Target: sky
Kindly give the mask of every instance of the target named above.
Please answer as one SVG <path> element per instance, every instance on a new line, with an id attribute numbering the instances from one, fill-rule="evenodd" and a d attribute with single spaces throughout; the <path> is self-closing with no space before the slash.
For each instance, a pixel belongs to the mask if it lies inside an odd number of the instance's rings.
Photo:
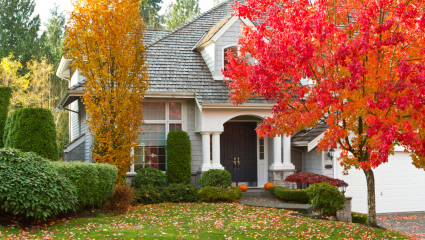
<path id="1" fill-rule="evenodd" d="M 35 0 L 36 5 L 35 8 L 34 14 L 39 14 L 41 19 L 42 25 L 47 22 L 47 20 L 49 16 L 50 9 L 53 8 L 54 4 L 56 3 L 61 11 L 72 11 L 72 7 L 71 2 L 70 0 Z M 214 5 L 212 0 L 199 0 L 200 4 L 201 12 L 204 12 L 208 10 L 214 6 L 212 5 Z M 167 5 L 174 1 L 172 0 L 163 0 L 162 8 L 159 14 L 163 14 Z"/>

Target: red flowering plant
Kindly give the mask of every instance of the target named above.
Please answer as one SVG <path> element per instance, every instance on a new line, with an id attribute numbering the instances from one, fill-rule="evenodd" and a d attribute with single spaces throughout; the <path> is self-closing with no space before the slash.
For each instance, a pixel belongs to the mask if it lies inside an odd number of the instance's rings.
<path id="1" fill-rule="evenodd" d="M 286 177 L 285 181 L 292 182 L 303 183 L 312 184 L 326 182 L 334 186 L 339 187 L 342 181 L 343 180 L 333 178 L 323 175 L 313 173 L 309 172 L 299 172 L 301 173 L 297 173 L 287 176 L 289 177 Z M 348 185 L 349 184 L 345 185 L 348 186 Z"/>

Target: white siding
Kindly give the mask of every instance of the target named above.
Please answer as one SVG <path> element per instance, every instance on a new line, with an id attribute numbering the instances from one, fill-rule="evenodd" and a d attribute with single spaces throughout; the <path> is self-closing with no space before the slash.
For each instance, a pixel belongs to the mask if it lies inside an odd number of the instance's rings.
<path id="1" fill-rule="evenodd" d="M 70 115 L 70 126 L 71 124 L 70 131 L 70 141 L 72 141 L 77 138 L 80 134 L 79 133 L 79 114 L 70 111 L 69 113 Z M 78 103 L 78 101 L 75 101 L 70 104 L 70 109 L 78 112 L 79 108 Z"/>
<path id="2" fill-rule="evenodd" d="M 205 61 L 212 75 L 214 75 L 214 65 L 215 53 L 214 55 L 215 44 L 211 44 L 211 45 L 207 47 L 201 51 L 201 54 Z"/>
<path id="3" fill-rule="evenodd" d="M 242 20 L 238 20 L 216 41 L 215 46 L 215 59 L 214 76 L 222 76 L 221 69 L 222 71 L 223 65 L 223 47 L 226 47 L 230 45 L 236 45 L 238 42 L 238 37 L 242 37 L 241 31 L 241 27 L 244 24 L 240 21 Z"/>
<path id="4" fill-rule="evenodd" d="M 322 174 L 322 167 L 323 169 L 322 162 L 322 156 L 320 152 L 318 155 L 317 151 L 317 147 L 308 152 L 305 152 L 304 159 L 304 171 L 306 172 L 310 172 L 318 174 Z"/>
<path id="5" fill-rule="evenodd" d="M 191 158 L 192 156 L 191 165 L 191 169 L 192 173 L 196 173 L 201 165 L 202 165 L 202 138 L 201 134 L 197 133 L 195 133 L 195 108 L 197 108 L 195 100 L 191 99 L 187 101 L 187 130 L 191 143 L 191 151 L 192 149 Z"/>

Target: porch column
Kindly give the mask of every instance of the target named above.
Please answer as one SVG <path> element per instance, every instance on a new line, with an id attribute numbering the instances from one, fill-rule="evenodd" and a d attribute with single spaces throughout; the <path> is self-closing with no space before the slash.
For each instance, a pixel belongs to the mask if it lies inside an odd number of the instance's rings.
<path id="1" fill-rule="evenodd" d="M 291 136 L 283 136 L 284 140 L 283 141 L 283 150 L 284 148 L 283 157 L 283 164 L 285 169 L 295 169 L 295 166 L 292 164 L 291 159 Z"/>
<path id="2" fill-rule="evenodd" d="M 210 157 L 210 132 L 202 132 L 202 147 L 203 159 L 203 163 L 201 167 L 200 168 L 201 171 L 206 171 L 212 168 Z"/>
<path id="3" fill-rule="evenodd" d="M 270 170 L 279 170 L 284 169 L 284 165 L 282 163 L 282 154 L 281 147 L 282 145 L 281 136 L 276 136 L 273 140 L 273 163 L 270 167 Z"/>
<path id="4" fill-rule="evenodd" d="M 220 163 L 220 136 L 221 132 L 213 132 L 212 139 L 212 168 L 215 169 L 224 169 L 224 168 Z"/>

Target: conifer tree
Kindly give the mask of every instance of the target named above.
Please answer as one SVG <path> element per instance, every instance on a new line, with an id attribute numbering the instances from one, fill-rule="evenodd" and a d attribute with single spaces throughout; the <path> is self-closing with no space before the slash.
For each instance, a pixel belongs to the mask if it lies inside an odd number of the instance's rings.
<path id="1" fill-rule="evenodd" d="M 141 0 L 140 14 L 143 21 L 145 25 L 145 28 L 150 29 L 163 29 L 163 28 L 162 24 L 164 20 L 164 16 L 158 14 L 161 8 L 160 4 L 162 4 L 163 0 Z"/>
<path id="2" fill-rule="evenodd" d="M 0 0 L 0 59 L 9 56 L 11 52 L 16 57 L 20 58 L 21 62 L 25 69 L 26 62 L 28 62 L 39 46 L 38 32 L 40 27 L 40 19 L 39 15 L 32 16 L 34 10 L 35 4 L 34 0 Z"/>
<path id="3" fill-rule="evenodd" d="M 167 10 L 166 17 L 166 28 L 170 30 L 178 27 L 182 25 L 200 14 L 199 0 L 176 0 L 176 2 L 169 5 Z"/>

